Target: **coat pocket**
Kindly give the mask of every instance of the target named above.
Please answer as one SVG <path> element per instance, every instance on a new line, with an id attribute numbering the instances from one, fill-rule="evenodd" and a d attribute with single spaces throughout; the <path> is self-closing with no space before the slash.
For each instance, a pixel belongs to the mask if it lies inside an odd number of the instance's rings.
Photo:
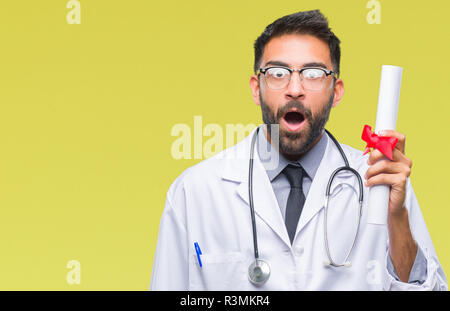
<path id="1" fill-rule="evenodd" d="M 190 257 L 189 266 L 189 281 L 191 290 L 230 290 L 242 287 L 240 282 L 246 281 L 247 279 L 244 255 L 240 252 L 229 252 L 225 253 L 211 253 L 199 255 L 203 266 L 200 267 L 196 254 L 192 254 Z"/>

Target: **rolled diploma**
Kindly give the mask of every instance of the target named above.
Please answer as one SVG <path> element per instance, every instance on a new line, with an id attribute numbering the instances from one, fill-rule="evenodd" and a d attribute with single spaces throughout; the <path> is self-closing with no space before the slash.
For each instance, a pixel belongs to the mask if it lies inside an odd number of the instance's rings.
<path id="1" fill-rule="evenodd" d="M 375 133 L 378 133 L 382 130 L 395 130 L 396 126 L 402 75 L 403 68 L 395 66 L 383 65 L 382 67 L 376 120 Z M 386 185 L 374 185 L 369 190 L 369 205 L 367 222 L 377 224 L 387 224 L 389 198 L 390 186 Z"/>

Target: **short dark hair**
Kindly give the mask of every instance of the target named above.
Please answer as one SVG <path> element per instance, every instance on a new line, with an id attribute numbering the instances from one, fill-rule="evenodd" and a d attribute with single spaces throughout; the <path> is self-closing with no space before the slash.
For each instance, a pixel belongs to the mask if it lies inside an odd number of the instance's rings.
<path id="1" fill-rule="evenodd" d="M 280 18 L 275 21 L 266 27 L 264 31 L 256 40 L 254 44 L 255 59 L 254 60 L 254 70 L 255 74 L 258 72 L 265 46 L 273 38 L 289 34 L 304 34 L 311 35 L 323 41 L 328 44 L 331 59 L 334 70 L 339 77 L 340 68 L 340 41 L 336 35 L 330 30 L 326 17 L 318 10 L 312 10 L 310 11 L 298 12 Z"/>

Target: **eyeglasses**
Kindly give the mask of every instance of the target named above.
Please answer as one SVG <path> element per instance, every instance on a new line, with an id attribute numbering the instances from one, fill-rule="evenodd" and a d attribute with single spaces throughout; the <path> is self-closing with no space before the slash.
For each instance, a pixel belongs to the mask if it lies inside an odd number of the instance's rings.
<path id="1" fill-rule="evenodd" d="M 298 71 L 300 75 L 300 80 L 304 89 L 311 91 L 320 91 L 324 86 L 327 78 L 330 74 L 336 79 L 335 72 L 328 70 L 324 68 L 316 67 L 308 67 L 300 69 L 293 69 L 285 67 L 269 67 L 265 68 L 260 68 L 259 71 L 264 75 L 267 85 L 270 89 L 277 90 L 284 89 L 289 83 L 293 72 Z"/>

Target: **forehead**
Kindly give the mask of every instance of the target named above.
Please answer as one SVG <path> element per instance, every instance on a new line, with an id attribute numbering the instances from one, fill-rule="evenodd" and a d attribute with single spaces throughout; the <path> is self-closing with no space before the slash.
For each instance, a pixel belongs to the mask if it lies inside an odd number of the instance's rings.
<path id="1" fill-rule="evenodd" d="M 288 34 L 290 35 L 283 35 L 279 37 L 272 38 L 265 46 L 261 64 L 261 68 L 269 61 L 281 61 L 287 63 L 292 68 L 301 68 L 304 64 L 311 63 L 321 63 L 326 64 L 327 68 L 332 69 L 329 47 L 324 41 L 310 35 Z"/>

